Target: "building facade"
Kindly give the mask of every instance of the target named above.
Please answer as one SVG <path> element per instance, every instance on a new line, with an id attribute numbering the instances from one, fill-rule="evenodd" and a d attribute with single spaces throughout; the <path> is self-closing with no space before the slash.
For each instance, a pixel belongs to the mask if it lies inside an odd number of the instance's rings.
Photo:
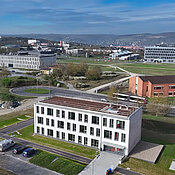
<path id="1" fill-rule="evenodd" d="M 46 68 L 52 65 L 56 64 L 56 54 L 54 53 L 46 53 L 37 52 L 30 54 L 26 54 L 8 55 L 0 55 L 0 67 L 15 68 L 32 69 L 39 70 L 43 68 Z"/>
<path id="2" fill-rule="evenodd" d="M 67 141 L 86 146 L 98 148 L 98 149 L 113 152 L 124 156 L 129 154 L 129 153 L 141 139 L 141 128 L 142 112 L 142 108 L 129 107 L 115 104 L 112 105 L 108 103 L 85 100 L 80 99 L 68 98 L 56 96 L 46 100 L 39 102 L 34 105 L 34 133 L 55 138 L 62 140 Z"/>
<path id="3" fill-rule="evenodd" d="M 175 63 L 175 47 L 165 47 L 159 46 L 156 46 L 152 47 L 145 47 L 144 52 L 144 61 L 149 62 L 167 63 Z"/>
<path id="4" fill-rule="evenodd" d="M 131 77 L 129 80 L 129 90 L 132 94 L 144 97 L 151 97 L 160 96 L 171 97 L 175 96 L 175 75 L 169 75 L 165 76 L 141 76 Z"/>

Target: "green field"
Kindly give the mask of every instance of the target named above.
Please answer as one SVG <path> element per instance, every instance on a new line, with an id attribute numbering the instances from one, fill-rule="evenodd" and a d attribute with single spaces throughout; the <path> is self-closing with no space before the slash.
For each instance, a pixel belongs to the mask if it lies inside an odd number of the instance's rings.
<path id="1" fill-rule="evenodd" d="M 10 119 L 4 120 L 0 122 L 0 128 L 2 128 L 13 124 L 21 122 L 21 121 L 29 119 L 29 117 L 27 117 L 24 115 L 19 115 L 21 116 L 14 117 Z"/>
<path id="2" fill-rule="evenodd" d="M 153 64 L 139 63 L 132 63 L 128 64 L 116 64 L 120 67 L 130 72 L 134 73 L 150 75 L 175 75 L 175 64 L 159 64 L 151 63 Z"/>
<path id="3" fill-rule="evenodd" d="M 175 172 L 169 170 L 169 167 L 173 159 L 175 159 L 175 119 L 174 117 L 170 117 L 154 116 L 145 114 L 143 115 L 142 128 L 142 140 L 149 142 L 166 145 L 161 155 L 156 164 L 151 164 L 144 161 L 132 158 L 130 158 L 119 166 L 126 168 L 128 167 L 132 169 L 131 170 L 147 175 L 171 175 L 175 174 Z"/>
<path id="4" fill-rule="evenodd" d="M 47 152 L 41 151 L 40 152 L 40 153 L 31 158 L 29 161 L 30 162 L 39 166 L 44 167 L 53 171 L 55 171 L 62 174 L 67 175 L 77 175 L 85 166 L 85 165 L 75 162 L 71 160 L 66 159 L 57 155 L 52 154 Z"/>
<path id="5" fill-rule="evenodd" d="M 75 144 L 69 143 L 62 141 L 58 141 L 60 140 L 53 139 L 46 137 L 40 136 L 38 135 L 32 136 L 33 134 L 33 125 L 31 125 L 19 131 L 22 135 L 18 135 L 16 132 L 14 133 L 16 137 L 19 137 L 29 141 L 44 145 L 54 148 L 59 149 L 64 151 L 69 152 L 93 159 L 94 158 L 96 154 L 96 150 L 91 148 L 86 147 L 77 145 Z"/>
<path id="6" fill-rule="evenodd" d="M 27 89 L 23 91 L 25 92 L 35 94 L 48 94 L 49 92 L 49 90 L 47 89 L 38 88 L 35 88 L 31 89 Z"/>

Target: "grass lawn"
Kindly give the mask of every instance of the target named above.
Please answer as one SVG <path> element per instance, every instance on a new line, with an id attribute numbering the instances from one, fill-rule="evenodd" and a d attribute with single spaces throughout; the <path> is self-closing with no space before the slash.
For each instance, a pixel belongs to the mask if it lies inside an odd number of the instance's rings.
<path id="1" fill-rule="evenodd" d="M 85 166 L 85 165 L 75 162 L 71 160 L 66 159 L 57 155 L 52 154 L 47 152 L 41 151 L 41 152 L 30 159 L 29 162 L 30 162 L 39 166 L 44 167 L 53 171 L 55 171 L 65 175 L 77 175 Z"/>
<path id="2" fill-rule="evenodd" d="M 2 128 L 13 124 L 21 122 L 21 121 L 29 119 L 30 118 L 25 116 L 25 115 L 22 115 L 15 117 L 5 120 L 1 121 L 0 124 L 0 128 Z"/>
<path id="3" fill-rule="evenodd" d="M 47 89 L 37 88 L 39 89 L 35 88 L 32 88 L 34 89 L 26 89 L 24 92 L 35 94 L 48 94 L 49 92 L 49 90 Z"/>
<path id="4" fill-rule="evenodd" d="M 143 114 L 142 127 L 142 140 L 149 142 L 166 145 L 161 155 L 156 164 L 151 164 L 144 161 L 133 158 L 130 158 L 120 165 L 121 167 L 126 168 L 128 167 L 132 169 L 131 170 L 147 175 L 171 175 L 175 174 L 175 172 L 170 170 L 169 169 L 171 163 L 174 158 L 175 160 L 175 118 L 173 117 L 154 116 L 147 114 Z"/>
<path id="5" fill-rule="evenodd" d="M 157 64 L 153 63 L 148 64 L 142 63 L 132 63 L 130 64 L 116 64 L 120 67 L 130 72 L 141 74 L 156 75 L 174 75 L 175 73 L 175 64 Z"/>
<path id="6" fill-rule="evenodd" d="M 33 118 L 34 113 L 33 115 L 34 111 L 33 108 L 29 109 L 21 111 L 14 112 L 4 115 L 0 115 L 0 125 L 2 121 L 3 123 L 4 120 L 8 120 L 14 118 L 16 118 L 18 116 L 25 115 L 32 116 Z"/>
<path id="7" fill-rule="evenodd" d="M 9 171 L 5 170 L 1 168 L 0 169 L 0 175 L 15 175 L 15 174 Z"/>
<path id="8" fill-rule="evenodd" d="M 92 159 L 93 158 L 94 158 L 96 154 L 96 150 L 91 148 L 86 147 L 77 145 L 75 144 L 69 143 L 46 137 L 40 136 L 38 135 L 32 136 L 33 132 L 33 125 L 26 127 L 19 131 L 22 135 L 17 135 L 17 133 L 13 133 L 17 136 L 16 137 L 24 138 L 23 139 L 27 140 L 40 144 L 48 146 L 54 148 L 59 149 L 64 151 L 69 152 L 80 155 L 81 156 L 87 157 Z"/>

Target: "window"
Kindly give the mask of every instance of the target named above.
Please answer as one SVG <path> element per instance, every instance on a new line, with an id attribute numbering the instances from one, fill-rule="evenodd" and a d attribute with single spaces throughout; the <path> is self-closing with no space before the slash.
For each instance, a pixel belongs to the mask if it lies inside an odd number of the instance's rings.
<path id="1" fill-rule="evenodd" d="M 41 131 L 44 136 L 44 129 L 43 126 Z"/>
<path id="2" fill-rule="evenodd" d="M 78 121 L 82 121 L 82 114 L 79 113 L 78 116 Z"/>
<path id="3" fill-rule="evenodd" d="M 88 115 L 85 114 L 84 117 L 84 122 L 88 122 Z"/>
<path id="4" fill-rule="evenodd" d="M 112 139 L 112 131 L 104 130 L 104 138 L 111 139 Z"/>
<path id="5" fill-rule="evenodd" d="M 60 132 L 58 130 L 56 133 L 57 138 L 60 138 Z"/>
<path id="6" fill-rule="evenodd" d="M 65 134 L 66 133 L 62 132 L 62 139 L 65 140 Z"/>
<path id="7" fill-rule="evenodd" d="M 36 110 L 38 114 L 39 112 L 39 106 L 36 106 Z"/>
<path id="8" fill-rule="evenodd" d="M 72 141 L 75 142 L 75 135 L 71 134 L 68 134 L 68 141 Z"/>
<path id="9" fill-rule="evenodd" d="M 41 114 L 44 114 L 44 107 L 41 107 Z"/>
<path id="10" fill-rule="evenodd" d="M 82 142 L 82 136 L 78 136 L 78 143 L 81 144 Z"/>
<path id="11" fill-rule="evenodd" d="M 60 110 L 56 110 L 56 117 L 60 117 Z"/>
<path id="12" fill-rule="evenodd" d="M 169 89 L 175 89 L 175 85 L 169 85 Z"/>
<path id="13" fill-rule="evenodd" d="M 117 120 L 116 123 L 116 128 L 123 129 L 125 129 L 125 123 L 126 122 Z"/>
<path id="14" fill-rule="evenodd" d="M 47 115 L 53 116 L 53 109 L 49 108 L 47 108 Z"/>
<path id="15" fill-rule="evenodd" d="M 62 111 L 62 118 L 65 118 L 65 111 Z"/>
<path id="16" fill-rule="evenodd" d="M 86 133 L 87 131 L 87 126 L 81 125 L 80 124 L 79 132 L 82 133 Z"/>
<path id="17" fill-rule="evenodd" d="M 168 92 L 168 95 L 171 96 L 174 94 L 172 92 Z"/>
<path id="18" fill-rule="evenodd" d="M 120 133 L 116 132 L 115 131 L 114 140 L 118 141 L 119 139 L 119 134 Z"/>
<path id="19" fill-rule="evenodd" d="M 88 143 L 88 138 L 86 137 L 84 137 L 84 145 L 87 145 Z"/>
<path id="20" fill-rule="evenodd" d="M 54 127 L 54 121 L 55 120 L 51 119 L 51 126 Z"/>
<path id="21" fill-rule="evenodd" d="M 57 124 L 58 129 L 59 128 L 63 128 L 64 130 L 64 122 L 62 121 L 58 121 Z"/>
<path id="22" fill-rule="evenodd" d="M 160 90 L 164 88 L 163 86 L 154 86 L 154 90 Z"/>
<path id="23" fill-rule="evenodd" d="M 70 126 L 71 127 L 69 122 L 68 124 L 67 122 L 67 130 L 70 130 Z"/>
<path id="24" fill-rule="evenodd" d="M 40 127 L 37 126 L 37 133 L 40 133 Z"/>
<path id="25" fill-rule="evenodd" d="M 49 125 L 49 120 L 50 119 L 46 118 L 46 125 Z"/>
<path id="26" fill-rule="evenodd" d="M 126 134 L 123 134 L 122 132 L 121 137 L 121 142 L 125 142 L 126 140 Z"/>
<path id="27" fill-rule="evenodd" d="M 114 126 L 114 119 L 110 119 L 110 126 L 108 126 L 113 128 Z"/>
<path id="28" fill-rule="evenodd" d="M 146 92 L 148 92 L 148 84 L 146 87 Z"/>
<path id="29" fill-rule="evenodd" d="M 90 127 L 90 135 L 94 135 L 94 128 L 92 127 Z"/>
<path id="30" fill-rule="evenodd" d="M 98 128 L 96 128 L 96 136 L 100 136 L 100 129 Z"/>
<path id="31" fill-rule="evenodd" d="M 103 126 L 107 126 L 107 118 L 103 118 Z"/>
<path id="32" fill-rule="evenodd" d="M 68 112 L 68 119 L 75 120 L 75 113 L 73 112 Z"/>
<path id="33" fill-rule="evenodd" d="M 94 139 L 91 139 L 91 146 L 94 147 L 98 147 L 99 141 Z"/>
<path id="34" fill-rule="evenodd" d="M 92 116 L 92 124 L 99 124 L 99 117 L 95 116 Z"/>
<path id="35" fill-rule="evenodd" d="M 53 130 L 49 129 L 47 129 L 47 135 L 49 136 L 53 136 Z"/>
<path id="36" fill-rule="evenodd" d="M 73 124 L 73 131 L 76 131 L 76 124 Z"/>
<path id="37" fill-rule="evenodd" d="M 38 124 L 43 124 L 43 117 L 38 117 Z"/>

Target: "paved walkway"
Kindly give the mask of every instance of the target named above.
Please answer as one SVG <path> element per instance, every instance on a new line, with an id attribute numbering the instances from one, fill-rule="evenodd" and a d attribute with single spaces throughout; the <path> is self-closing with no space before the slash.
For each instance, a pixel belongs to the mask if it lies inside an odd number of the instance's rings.
<path id="1" fill-rule="evenodd" d="M 105 175 L 105 174 L 107 170 L 107 169 L 111 168 L 115 169 L 118 165 L 119 163 L 119 159 L 122 157 L 116 154 L 105 152 L 101 152 L 99 157 L 95 158 L 83 171 L 78 174 L 81 175 Z"/>
<path id="2" fill-rule="evenodd" d="M 86 91 L 86 92 L 91 93 L 96 93 L 101 89 L 112 86 L 127 80 L 131 77 L 133 76 L 129 76 L 129 77 L 122 78 L 113 82 L 102 85 L 91 89 Z"/>

